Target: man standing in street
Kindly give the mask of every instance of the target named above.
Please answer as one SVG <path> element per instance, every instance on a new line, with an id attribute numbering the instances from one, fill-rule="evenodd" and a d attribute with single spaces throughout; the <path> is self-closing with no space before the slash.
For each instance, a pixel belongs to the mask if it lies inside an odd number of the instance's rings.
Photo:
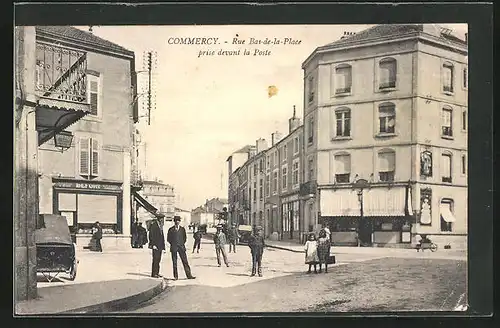
<path id="1" fill-rule="evenodd" d="M 231 249 L 233 249 L 234 253 L 236 253 L 236 246 L 238 238 L 238 232 L 235 224 L 233 223 L 231 227 L 228 232 L 229 246 L 229 253 L 231 253 Z"/>
<path id="2" fill-rule="evenodd" d="M 251 250 L 252 258 L 252 271 L 251 276 L 253 277 L 257 272 L 259 277 L 262 277 L 262 269 L 261 265 L 263 252 L 265 246 L 264 239 L 262 232 L 263 228 L 259 226 L 255 228 L 254 233 L 250 236 L 248 244 Z"/>
<path id="3" fill-rule="evenodd" d="M 222 252 L 223 259 L 226 266 L 229 267 L 226 251 L 225 252 L 226 237 L 222 230 L 222 226 L 218 225 L 220 226 L 217 226 L 217 231 L 215 235 L 214 236 L 214 242 L 215 246 L 218 265 L 220 267 L 221 267 L 221 263 L 220 256 Z"/>
<path id="4" fill-rule="evenodd" d="M 197 253 L 199 253 L 201 242 L 202 237 L 202 233 L 198 227 L 197 231 L 194 232 L 193 236 L 194 240 L 194 244 L 192 253 L 194 253 L 196 249 Z M 194 226 L 193 229 L 194 231 Z"/>
<path id="5" fill-rule="evenodd" d="M 154 221 L 151 224 L 149 230 L 149 248 L 152 249 L 152 270 L 151 277 L 158 278 L 162 277 L 159 274 L 161 257 L 163 252 L 165 251 L 165 242 L 163 230 L 163 218 L 156 217 Z"/>
<path id="6" fill-rule="evenodd" d="M 102 235 L 102 227 L 101 227 L 99 222 L 97 221 L 96 220 L 95 225 L 93 237 L 95 239 L 96 249 L 98 252 L 102 252 L 102 247 L 101 243 Z"/>
<path id="7" fill-rule="evenodd" d="M 196 279 L 192 276 L 190 267 L 188 263 L 185 244 L 187 239 L 186 234 L 185 228 L 180 226 L 181 216 L 174 216 L 174 226 L 169 229 L 167 235 L 167 240 L 170 245 L 170 250 L 172 258 L 173 266 L 173 271 L 174 279 L 177 280 L 178 278 L 177 261 L 177 254 L 180 257 L 183 264 L 185 273 L 188 279 Z"/>

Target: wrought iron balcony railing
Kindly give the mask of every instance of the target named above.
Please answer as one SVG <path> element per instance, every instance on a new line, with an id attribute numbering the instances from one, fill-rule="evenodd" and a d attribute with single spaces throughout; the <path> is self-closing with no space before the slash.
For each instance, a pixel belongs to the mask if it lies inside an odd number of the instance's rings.
<path id="1" fill-rule="evenodd" d="M 87 66 L 87 59 L 86 52 L 78 51 L 50 44 L 36 42 L 36 91 L 39 96 L 81 103 L 88 103 L 87 96 L 87 80 L 86 76 Z"/>

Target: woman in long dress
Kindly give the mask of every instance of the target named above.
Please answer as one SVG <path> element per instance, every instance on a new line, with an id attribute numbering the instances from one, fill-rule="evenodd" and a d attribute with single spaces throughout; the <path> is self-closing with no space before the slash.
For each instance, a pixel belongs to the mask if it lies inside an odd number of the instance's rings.
<path id="1" fill-rule="evenodd" d="M 312 266 L 314 266 L 314 273 L 318 273 L 317 270 L 317 264 L 319 261 L 317 250 L 317 244 L 316 237 L 314 233 L 310 233 L 309 236 L 308 240 L 305 245 L 305 264 L 309 264 L 309 268 L 307 272 L 308 274 L 312 272 L 311 271 Z"/>
<path id="2" fill-rule="evenodd" d="M 327 236 L 327 232 L 323 229 L 322 229 L 319 234 L 318 243 L 318 247 L 319 269 L 319 273 L 323 272 L 322 271 L 322 264 L 324 264 L 325 268 L 325 273 L 329 272 L 328 271 L 328 261 L 330 254 L 330 241 L 328 237 Z"/>

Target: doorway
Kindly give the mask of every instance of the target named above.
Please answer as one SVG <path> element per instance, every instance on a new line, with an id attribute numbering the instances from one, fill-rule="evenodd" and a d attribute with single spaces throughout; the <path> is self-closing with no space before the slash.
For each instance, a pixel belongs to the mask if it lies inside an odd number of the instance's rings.
<path id="1" fill-rule="evenodd" d="M 373 226 L 372 222 L 373 221 L 368 218 L 364 217 L 359 219 L 361 220 L 360 221 L 358 235 L 360 246 L 364 246 L 367 247 L 372 246 L 372 240 Z"/>

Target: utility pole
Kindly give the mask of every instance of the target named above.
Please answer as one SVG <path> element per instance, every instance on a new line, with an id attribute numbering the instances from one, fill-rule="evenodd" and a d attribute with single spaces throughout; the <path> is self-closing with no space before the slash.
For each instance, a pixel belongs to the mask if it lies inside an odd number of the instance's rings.
<path id="1" fill-rule="evenodd" d="M 148 52 L 147 57 L 148 55 L 148 125 L 150 125 L 151 117 L 152 97 L 152 52 Z"/>

